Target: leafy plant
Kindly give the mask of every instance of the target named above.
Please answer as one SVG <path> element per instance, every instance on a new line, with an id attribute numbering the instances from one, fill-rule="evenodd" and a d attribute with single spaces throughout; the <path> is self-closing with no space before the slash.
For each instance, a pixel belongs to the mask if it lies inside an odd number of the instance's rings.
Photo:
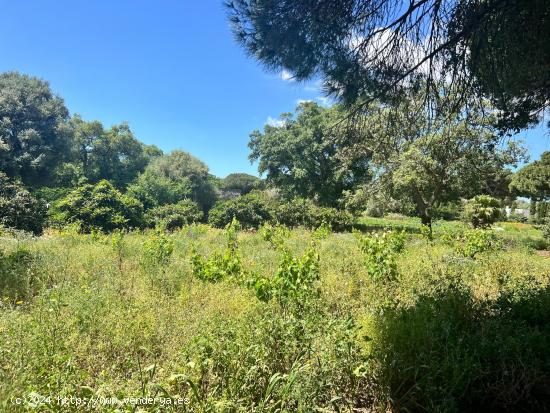
<path id="1" fill-rule="evenodd" d="M 284 248 L 285 242 L 290 236 L 290 230 L 286 226 L 282 225 L 274 225 L 267 223 L 260 227 L 259 232 L 262 238 L 266 241 L 275 249 L 280 249 Z"/>
<path id="2" fill-rule="evenodd" d="M 54 204 L 50 216 L 53 222 L 63 226 L 77 222 L 83 232 L 90 232 L 93 228 L 108 232 L 118 229 L 124 229 L 140 227 L 142 223 L 143 208 L 139 201 L 119 192 L 109 181 L 103 180 L 95 185 L 87 184 L 76 189 L 64 198 Z"/>
<path id="3" fill-rule="evenodd" d="M 464 209 L 464 219 L 468 222 L 475 228 L 489 228 L 500 216 L 500 202 L 496 199 L 487 195 L 478 195 L 467 202 Z"/>
<path id="4" fill-rule="evenodd" d="M 489 251 L 493 251 L 501 247 L 501 243 L 495 234 L 490 230 L 479 228 L 467 230 L 460 234 L 459 236 L 456 249 L 461 255 L 474 259 L 478 254 Z"/>
<path id="5" fill-rule="evenodd" d="M 235 217 L 244 228 L 258 228 L 262 223 L 269 222 L 272 218 L 272 214 L 271 209 L 268 203 L 260 193 L 256 192 L 252 192 L 246 195 L 241 196 L 225 201 L 218 202 L 209 212 L 208 223 L 217 228 L 222 228 L 231 223 Z"/>
<path id="6" fill-rule="evenodd" d="M 13 304 L 19 303 L 31 297 L 38 289 L 40 285 L 40 280 L 38 276 L 37 257 L 24 247 L 20 246 L 12 252 L 6 252 L 0 249 L 0 298 Z"/>
<path id="7" fill-rule="evenodd" d="M 0 226 L 21 230 L 28 231 L 38 235 L 42 232 L 45 218 L 46 209 L 44 203 L 36 199 L 24 188 L 19 183 L 12 181 L 2 172 L 0 172 Z"/>
<path id="8" fill-rule="evenodd" d="M 192 250 L 191 261 L 193 274 L 199 279 L 210 282 L 217 282 L 230 277 L 234 277 L 239 279 L 243 271 L 241 260 L 238 251 L 238 242 L 237 235 L 240 228 L 239 222 L 234 218 L 230 224 L 226 228 L 225 233 L 227 240 L 226 248 L 223 253 L 215 252 L 208 258 L 204 258 L 194 249 Z"/>
<path id="9" fill-rule="evenodd" d="M 116 255 L 117 267 L 120 273 L 122 273 L 123 258 L 124 254 L 125 244 L 125 238 L 124 240 L 125 235 L 122 230 L 117 230 L 112 233 L 111 238 L 111 245 Z M 91 236 L 96 236 L 97 232 L 93 232 Z"/>
<path id="10" fill-rule="evenodd" d="M 169 263 L 174 250 L 174 243 L 165 234 L 158 230 L 157 230 L 146 240 L 143 246 L 143 250 L 142 263 L 147 269 L 152 270 L 164 269 Z"/>
<path id="11" fill-rule="evenodd" d="M 359 238 L 360 249 L 364 254 L 366 267 L 369 275 L 376 281 L 392 281 L 397 277 L 396 255 L 400 253 L 404 250 L 405 242 L 405 236 L 404 232 L 387 231 L 383 232 L 375 232 Z"/>
<path id="12" fill-rule="evenodd" d="M 265 276 L 255 275 L 249 280 L 248 285 L 255 293 L 258 299 L 262 301 L 268 301 L 274 298 L 282 305 L 292 304 L 301 306 L 305 305 L 307 299 L 317 295 L 315 284 L 319 279 L 319 255 L 313 244 L 303 255 L 301 258 L 295 258 L 287 248 L 282 249 L 282 256 L 275 274 L 271 279 Z"/>
<path id="13" fill-rule="evenodd" d="M 145 220 L 148 226 L 152 227 L 159 226 L 167 230 L 174 230 L 201 221 L 204 215 L 197 203 L 189 199 L 185 199 L 177 203 L 159 206 L 148 210 L 145 215 Z"/>

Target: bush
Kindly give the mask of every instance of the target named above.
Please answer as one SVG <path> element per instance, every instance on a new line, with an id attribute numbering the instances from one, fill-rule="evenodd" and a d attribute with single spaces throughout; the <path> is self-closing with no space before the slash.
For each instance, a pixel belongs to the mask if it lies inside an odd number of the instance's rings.
<path id="1" fill-rule="evenodd" d="M 500 216 L 500 202 L 496 199 L 487 195 L 479 195 L 466 202 L 464 210 L 464 217 L 467 222 L 471 223 L 474 228 L 486 228 L 491 226 Z"/>
<path id="2" fill-rule="evenodd" d="M 354 218 L 350 212 L 329 207 L 319 207 L 309 200 L 300 198 L 296 198 L 278 206 L 275 212 L 275 220 L 280 224 L 289 227 L 303 226 L 312 229 L 317 228 L 324 224 L 328 225 L 335 231 L 349 230 L 353 226 Z"/>
<path id="3" fill-rule="evenodd" d="M 391 407 L 387 411 L 421 411 L 444 412 L 474 411 L 497 412 L 547 412 L 548 368 L 550 357 L 547 347 L 550 331 L 547 327 L 550 318 L 547 309 L 550 297 L 548 288 L 537 291 L 525 289 L 518 298 L 504 293 L 498 300 L 480 303 L 466 286 L 456 282 L 439 288 L 436 292 L 420 295 L 413 306 L 388 310 L 367 316 L 362 323 L 362 330 L 368 360 L 381 360 L 381 363 L 370 363 L 366 374 L 374 378 L 386 391 Z"/>
<path id="4" fill-rule="evenodd" d="M 544 225 L 542 225 L 542 229 L 541 227 L 543 238 L 548 242 L 546 243 L 550 243 L 550 218 L 547 218 Z"/>
<path id="5" fill-rule="evenodd" d="M 528 222 L 528 217 L 522 214 L 515 213 L 511 213 L 506 219 L 507 222 L 511 222 L 526 223 Z"/>
<path id="6" fill-rule="evenodd" d="M 363 237 L 359 238 L 360 248 L 365 256 L 365 264 L 368 274 L 377 282 L 381 282 L 394 281 L 397 276 L 397 270 L 396 255 L 402 252 L 405 246 L 405 236 L 403 232 L 386 231 L 369 234 Z"/>
<path id="7" fill-rule="evenodd" d="M 36 291 L 38 287 L 39 280 L 37 276 L 37 266 L 35 265 L 36 257 L 27 250 L 23 248 L 19 248 L 10 253 L 0 250 L 0 298 L 6 300 L 12 304 L 16 304 L 23 300 L 30 298 Z"/>
<path id="8" fill-rule="evenodd" d="M 209 212 L 208 222 L 213 226 L 219 228 L 224 228 L 232 222 L 233 218 L 237 219 L 243 228 L 257 228 L 263 223 L 272 220 L 272 211 L 267 201 L 262 197 L 261 193 L 253 192 L 252 193 L 225 201 L 218 202 Z"/>
<path id="9" fill-rule="evenodd" d="M 455 220 L 459 218 L 462 212 L 460 203 L 449 202 L 439 206 L 433 210 L 433 218 L 440 219 L 450 221 Z"/>
<path id="10" fill-rule="evenodd" d="M 19 184 L 9 180 L 5 174 L 0 172 L 0 226 L 31 232 L 39 235 L 42 231 L 45 218 L 45 205 L 40 201 L 36 199 L 25 189 Z"/>
<path id="11" fill-rule="evenodd" d="M 50 216 L 53 222 L 59 225 L 79 225 L 82 232 L 89 232 L 93 229 L 99 229 L 106 232 L 118 229 L 141 227 L 143 215 L 143 208 L 140 202 L 128 196 L 124 195 L 119 191 L 108 181 L 103 180 L 94 185 L 88 183 L 73 191 L 67 196 L 56 203 Z"/>
<path id="12" fill-rule="evenodd" d="M 495 234 L 491 230 L 487 230 L 480 228 L 474 228 L 476 229 L 471 229 L 464 232 L 458 237 L 458 244 L 457 249 L 460 254 L 466 257 L 474 259 L 476 255 L 484 252 L 493 251 L 500 248 L 501 244 Z"/>
<path id="13" fill-rule="evenodd" d="M 146 212 L 145 217 L 145 221 L 149 227 L 154 227 L 159 225 L 168 230 L 174 230 L 193 223 L 201 221 L 204 215 L 202 211 L 199 208 L 198 204 L 188 199 L 184 199 L 176 204 L 172 204 L 156 207 Z"/>
<path id="14" fill-rule="evenodd" d="M 214 252 L 210 257 L 204 258 L 193 249 L 191 260 L 191 265 L 194 276 L 203 281 L 212 282 L 217 282 L 230 277 L 236 278 L 236 281 L 239 282 L 244 270 L 243 269 L 240 257 L 238 253 L 238 245 L 237 234 L 240 228 L 240 223 L 234 218 L 231 223 L 226 227 L 227 247 L 223 253 Z"/>

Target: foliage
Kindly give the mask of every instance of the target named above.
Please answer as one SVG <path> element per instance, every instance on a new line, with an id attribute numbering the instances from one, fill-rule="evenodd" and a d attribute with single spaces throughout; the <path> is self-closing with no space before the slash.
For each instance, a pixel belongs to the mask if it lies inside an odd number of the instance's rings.
<path id="1" fill-rule="evenodd" d="M 427 411 L 547 411 L 545 388 L 550 374 L 549 329 L 548 259 L 524 248 L 526 237 L 538 240 L 541 232 L 530 224 L 502 223 L 499 233 L 507 248 L 478 254 L 475 261 L 455 256 L 456 248 L 464 241 L 455 237 L 447 243 L 436 237 L 432 243 L 419 242 L 418 237 L 406 237 L 406 248 L 395 256 L 399 282 L 387 284 L 372 278 L 364 264 L 366 258 L 351 233 L 333 233 L 311 246 L 313 232 L 300 228 L 286 231 L 284 246 L 292 258 L 285 260 L 281 249 L 274 250 L 259 232 L 238 232 L 238 252 L 245 277 L 230 277 L 218 282 L 203 282 L 195 277 L 189 262 L 193 248 L 209 258 L 213 251 L 224 251 L 234 238 L 201 224 L 170 234 L 125 232 L 121 272 L 115 264 L 119 251 L 110 242 L 119 236 L 95 236 L 50 232 L 47 237 L 25 239 L 24 248 L 40 259 L 29 266 L 37 277 L 23 303 L 7 301 L 0 311 L 0 411 L 13 412 L 12 398 L 34 394 L 125 399 L 138 396 L 189 397 L 188 410 L 197 412 L 232 411 Z M 285 274 L 269 301 L 259 300 L 245 281 L 259 277 L 271 281 L 279 270 Z M 144 262 L 150 238 L 165 237 L 174 247 L 168 259 L 152 259 L 150 265 Z M 419 230 L 419 218 L 399 217 L 364 221 L 373 224 Z M 20 408 L 41 411 L 75 410 L 44 400 L 33 407 L 27 403 Z M 4 256 L 11 254 L 22 241 L 3 234 L 0 243 Z M 435 222 L 435 235 L 462 227 L 458 222 Z M 172 412 L 183 408 L 156 404 L 145 409 Z M 318 257 L 303 258 L 312 247 Z M 310 262 L 298 271 L 301 260 Z M 167 288 L 155 288 L 160 280 Z"/>
<path id="2" fill-rule="evenodd" d="M 262 301 L 268 301 L 275 298 L 279 304 L 283 306 L 297 306 L 302 309 L 308 303 L 308 299 L 317 296 L 318 290 L 314 287 L 320 276 L 319 255 L 313 244 L 306 251 L 301 258 L 297 258 L 286 248 L 281 248 L 281 258 L 276 272 L 272 278 L 255 274 L 248 280 L 248 285 L 255 293 L 257 298 Z"/>
<path id="3" fill-rule="evenodd" d="M 148 147 L 137 140 L 127 123 L 121 123 L 106 130 L 99 121 L 87 122 L 77 115 L 71 119 L 74 132 L 74 138 L 72 142 L 73 158 L 73 165 L 77 165 L 83 176 L 90 182 L 94 183 L 104 179 L 109 181 L 118 188 L 126 188 L 145 168 L 151 159 L 163 154 L 157 147 Z"/>
<path id="4" fill-rule="evenodd" d="M 273 225 L 269 223 L 264 223 L 259 229 L 259 233 L 263 240 L 268 242 L 274 249 L 281 249 L 284 247 L 286 239 L 290 238 L 290 230 L 286 226 L 282 225 Z"/>
<path id="5" fill-rule="evenodd" d="M 111 245 L 116 254 L 117 267 L 120 273 L 122 273 L 122 269 L 123 261 L 125 246 L 125 233 L 121 230 L 114 230 L 111 236 Z M 96 237 L 98 236 L 97 232 L 92 232 L 92 238 Z"/>
<path id="6" fill-rule="evenodd" d="M 498 200 L 487 195 L 479 195 L 467 201 L 464 210 L 464 219 L 468 222 L 475 228 L 486 228 L 491 226 L 501 215 L 500 207 L 500 203 Z"/>
<path id="7" fill-rule="evenodd" d="M 458 238 L 457 251 L 462 255 L 469 258 L 474 258 L 481 253 L 498 250 L 501 246 L 501 243 L 495 234 L 490 230 L 479 228 L 473 228 L 465 231 L 459 234 Z"/>
<path id="8" fill-rule="evenodd" d="M 244 173 L 233 173 L 228 175 L 222 180 L 220 185 L 222 190 L 228 192 L 235 192 L 241 195 L 245 195 L 255 189 L 258 189 L 261 184 L 261 179 L 255 176 Z"/>
<path id="9" fill-rule="evenodd" d="M 360 248 L 364 255 L 366 268 L 369 275 L 374 281 L 385 283 L 394 281 L 397 277 L 396 255 L 403 251 L 405 243 L 405 236 L 403 232 L 387 231 L 383 232 L 376 232 L 359 238 Z"/>
<path id="10" fill-rule="evenodd" d="M 376 191 L 389 194 L 393 198 L 414 204 L 416 215 L 420 217 L 424 225 L 430 225 L 440 206 L 484 193 L 503 198 L 508 195 L 508 181 L 510 172 L 505 168 L 509 165 L 514 165 L 525 156 L 525 151 L 519 143 L 511 141 L 506 145 L 502 145 L 494 131 L 494 119 L 485 115 L 483 110 L 469 112 L 441 104 L 439 117 L 432 119 L 418 115 L 423 109 L 424 102 L 418 100 L 418 95 L 404 95 L 397 107 L 375 110 L 365 118 L 372 130 L 365 139 L 358 144 L 351 142 L 352 153 L 360 158 L 364 154 L 372 154 L 372 162 L 376 177 Z M 457 93 L 450 89 L 444 93 Z"/>
<path id="11" fill-rule="evenodd" d="M 197 204 L 189 199 L 184 199 L 175 204 L 171 204 L 154 207 L 146 212 L 144 218 L 148 226 L 152 227 L 159 226 L 171 231 L 202 220 L 204 215 Z"/>
<path id="12" fill-rule="evenodd" d="M 241 227 L 239 222 L 234 218 L 226 228 L 227 246 L 223 254 L 215 252 L 208 258 L 204 258 L 194 250 L 192 251 L 191 262 L 193 274 L 199 279 L 203 281 L 216 282 L 229 278 L 234 278 L 240 283 L 243 273 L 243 269 L 240 257 L 238 253 L 238 245 L 237 234 Z"/>
<path id="13" fill-rule="evenodd" d="M 458 1 L 444 2 L 437 0 L 416 1 L 405 7 L 400 0 L 354 0 L 313 4 L 308 0 L 283 0 L 276 2 L 268 0 L 228 0 L 226 4 L 236 40 L 256 59 L 271 71 L 282 71 L 293 80 L 320 78 L 326 92 L 350 105 L 357 104 L 356 113 L 364 109 L 367 103 L 377 99 L 391 105 L 404 89 L 423 85 L 421 100 L 428 102 L 428 109 L 439 100 L 432 92 L 438 88 L 437 82 L 448 78 L 463 93 L 459 96 L 447 95 L 440 97 L 452 105 L 466 96 L 475 97 L 474 104 L 489 96 L 500 110 L 502 130 L 524 128 L 536 120 L 548 103 L 548 48 L 540 33 L 548 31 L 548 4 L 545 0 L 483 1 Z M 525 35 L 518 38 L 519 31 Z"/>
<path id="14" fill-rule="evenodd" d="M 52 221 L 60 226 L 74 223 L 78 224 L 83 232 L 90 232 L 94 227 L 106 232 L 117 229 L 130 228 L 136 228 L 142 225 L 143 208 L 139 201 L 121 193 L 107 181 L 103 180 L 94 185 L 90 184 L 83 185 L 72 192 L 53 206 L 50 216 Z"/>
<path id="15" fill-rule="evenodd" d="M 41 289 L 42 283 L 39 274 L 38 257 L 23 246 L 18 246 L 14 251 L 4 251 L 0 248 L 0 309 L 2 303 L 18 304 L 22 304 L 23 300 L 28 300 Z"/>
<path id="16" fill-rule="evenodd" d="M 224 201 L 219 201 L 209 212 L 208 223 L 217 228 L 222 228 L 231 223 L 234 218 L 238 220 L 244 228 L 257 228 L 263 223 L 272 220 L 272 210 L 269 203 L 261 193 L 257 192 L 253 192 L 246 195 Z"/>
<path id="17" fill-rule="evenodd" d="M 215 202 L 217 195 L 207 167 L 203 162 L 186 152 L 173 150 L 170 154 L 153 159 L 142 174 L 138 177 L 136 182 L 129 187 L 129 193 L 144 204 L 146 209 L 167 204 L 175 204 L 184 199 L 190 199 L 198 204 L 205 214 Z"/>
<path id="18" fill-rule="evenodd" d="M 36 199 L 25 189 L 18 183 L 10 180 L 4 173 L 0 172 L 0 226 L 22 230 L 31 232 L 39 235 L 42 231 L 45 218 L 46 209 L 44 204 L 40 201 Z"/>
<path id="19" fill-rule="evenodd" d="M 37 78 L 24 75 L 14 72 L 0 73 L 0 171 L 12 178 L 16 177 L 21 179 L 25 185 L 39 185 L 45 183 L 51 178 L 56 166 L 64 160 L 70 137 L 70 130 L 67 123 L 69 114 L 61 98 L 53 94 L 48 83 Z"/>
<path id="20" fill-rule="evenodd" d="M 263 132 L 253 131 L 249 145 L 251 150 L 250 159 L 259 162 L 258 167 L 259 173 L 267 173 L 266 183 L 275 187 L 287 198 L 301 197 L 314 199 L 319 205 L 336 206 L 345 191 L 351 189 L 368 180 L 368 158 L 353 158 L 354 162 L 348 162 L 349 157 L 337 156 L 340 141 L 345 131 L 335 125 L 344 112 L 339 106 L 327 109 L 313 102 L 299 104 L 294 115 L 283 113 L 281 126 L 266 125 Z"/>
<path id="21" fill-rule="evenodd" d="M 330 225 L 332 229 L 337 231 L 348 230 L 353 226 L 354 218 L 352 214 L 346 211 L 328 207 L 318 207 L 310 200 L 299 198 L 294 199 L 284 202 L 277 206 L 274 212 L 275 221 L 280 224 L 289 227 L 303 226 L 312 229 L 317 228 L 323 224 Z"/>
<path id="22" fill-rule="evenodd" d="M 540 160 L 535 161 L 523 167 L 514 174 L 513 174 L 510 186 L 511 190 L 517 195 L 528 197 L 536 201 L 550 199 L 550 152 L 546 151 L 541 156 Z"/>
<path id="23" fill-rule="evenodd" d="M 155 270 L 164 269 L 169 263 L 174 250 L 174 243 L 166 235 L 159 231 L 154 231 L 145 242 L 143 248 L 143 255 L 141 264 L 150 271 Z"/>
<path id="24" fill-rule="evenodd" d="M 544 239 L 546 240 L 548 245 L 550 245 L 550 218 L 547 218 L 545 223 L 542 226 L 542 234 Z"/>

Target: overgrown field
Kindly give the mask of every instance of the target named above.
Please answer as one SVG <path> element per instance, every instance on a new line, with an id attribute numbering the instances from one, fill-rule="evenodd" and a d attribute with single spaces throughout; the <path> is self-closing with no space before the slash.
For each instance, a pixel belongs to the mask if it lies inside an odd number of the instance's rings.
<path id="1" fill-rule="evenodd" d="M 152 411 L 236 412 L 333 411 L 495 411 L 550 411 L 550 260 L 530 247 L 540 239 L 538 231 L 524 224 L 505 224 L 501 230 L 467 230 L 455 222 L 434 227 L 434 239 L 420 229 L 406 232 L 332 233 L 326 227 L 313 232 L 265 226 L 258 232 L 213 229 L 204 225 L 189 226 L 175 233 L 92 234 L 52 233 L 34 239 L 19 239 L 4 235 L 0 241 L 1 306 L 0 311 L 0 411 Z M 135 407 L 125 397 L 156 396 L 163 402 Z M 67 399 L 64 405 L 56 398 L 67 396 L 89 401 L 80 407 Z M 187 404 L 172 406 L 167 403 L 178 398 L 188 398 Z M 381 228 L 398 221 L 378 221 Z"/>

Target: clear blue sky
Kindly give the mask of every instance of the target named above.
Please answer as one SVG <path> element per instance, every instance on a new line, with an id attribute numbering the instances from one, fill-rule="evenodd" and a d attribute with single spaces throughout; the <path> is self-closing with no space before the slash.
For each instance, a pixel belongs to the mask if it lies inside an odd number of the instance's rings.
<path id="1" fill-rule="evenodd" d="M 53 90 L 64 98 L 71 113 L 79 113 L 87 120 L 99 120 L 107 125 L 128 121 L 137 138 L 146 143 L 152 143 L 167 151 L 178 148 L 188 151 L 206 162 L 214 174 L 222 177 L 232 172 L 256 173 L 256 168 L 248 162 L 248 135 L 252 130 L 263 127 L 269 117 L 276 119 L 280 113 L 292 111 L 298 100 L 323 98 L 313 84 L 300 84 L 287 80 L 280 74 L 268 73 L 244 52 L 232 38 L 221 0 L 86 0 L 20 0 L 0 0 L 0 71 L 15 70 L 49 80 Z M 545 128 L 540 127 L 524 134 L 533 160 L 545 150 L 550 150 L 550 139 Z"/>

